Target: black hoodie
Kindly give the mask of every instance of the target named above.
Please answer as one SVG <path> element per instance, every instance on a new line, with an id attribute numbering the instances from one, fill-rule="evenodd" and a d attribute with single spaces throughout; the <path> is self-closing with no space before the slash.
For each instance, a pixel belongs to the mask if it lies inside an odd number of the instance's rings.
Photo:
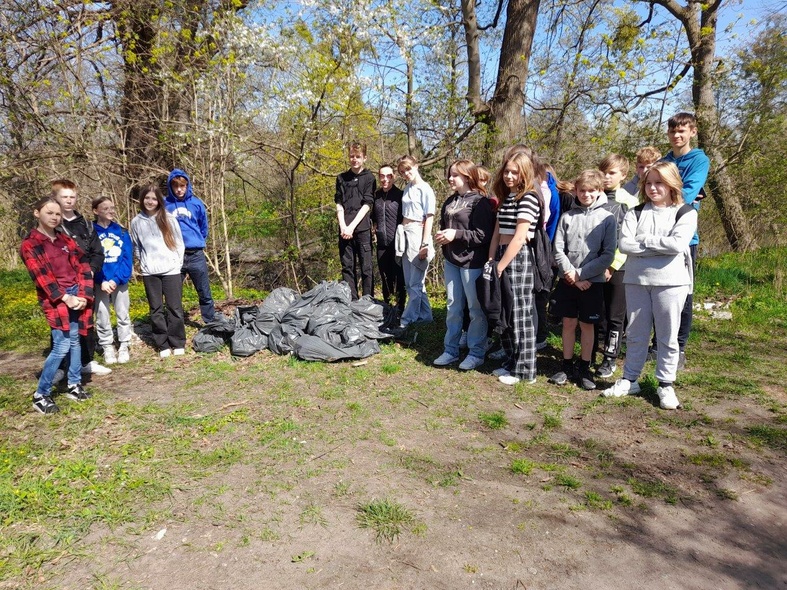
<path id="1" fill-rule="evenodd" d="M 338 176 L 336 183 L 335 203 L 341 204 L 344 210 L 344 218 L 347 225 L 351 224 L 362 207 L 366 205 L 372 210 L 376 188 L 376 178 L 369 170 L 364 169 L 357 175 L 351 170 L 347 170 Z M 355 228 L 356 232 L 370 229 L 370 221 L 368 213 Z"/>

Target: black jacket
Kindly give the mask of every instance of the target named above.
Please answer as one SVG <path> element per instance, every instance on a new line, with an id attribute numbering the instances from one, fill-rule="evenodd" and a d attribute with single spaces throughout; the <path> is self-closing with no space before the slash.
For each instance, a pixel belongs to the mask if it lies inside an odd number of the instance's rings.
<path id="1" fill-rule="evenodd" d="M 374 197 L 374 205 L 372 211 L 372 221 L 374 222 L 377 242 L 378 246 L 382 246 L 386 247 L 394 244 L 397 225 L 402 222 L 401 205 L 403 191 L 394 185 L 387 193 L 380 189 L 377 190 Z"/>
<path id="2" fill-rule="evenodd" d="M 93 223 L 87 220 L 78 212 L 74 212 L 76 217 L 70 220 L 62 219 L 61 224 L 58 229 L 68 236 L 75 240 L 86 256 L 86 260 L 90 266 L 94 276 L 101 270 L 104 260 L 104 250 L 96 232 Z"/>
<path id="3" fill-rule="evenodd" d="M 365 204 L 372 210 L 376 188 L 376 178 L 369 170 L 364 169 L 357 175 L 351 170 L 347 170 L 338 176 L 336 183 L 335 203 L 341 204 L 344 209 L 345 224 L 350 224 Z M 356 231 L 370 230 L 369 215 L 366 215 L 356 227 Z"/>

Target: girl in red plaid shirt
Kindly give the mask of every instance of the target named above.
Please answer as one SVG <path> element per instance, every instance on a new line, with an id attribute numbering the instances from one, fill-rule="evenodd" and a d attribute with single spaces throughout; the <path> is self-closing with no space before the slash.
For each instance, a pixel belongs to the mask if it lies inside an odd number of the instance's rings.
<path id="1" fill-rule="evenodd" d="M 66 397 L 78 401 L 84 401 L 91 395 L 83 389 L 81 381 L 81 361 L 79 335 L 86 335 L 92 326 L 93 280 L 91 269 L 82 251 L 71 237 L 55 231 L 62 218 L 61 206 L 49 196 L 39 200 L 34 207 L 34 215 L 38 224 L 22 242 L 20 253 L 35 285 L 39 302 L 52 331 L 52 348 L 45 362 L 33 399 L 33 408 L 44 414 L 54 414 L 60 410 L 52 399 L 53 378 L 63 358 L 71 351 Z"/>

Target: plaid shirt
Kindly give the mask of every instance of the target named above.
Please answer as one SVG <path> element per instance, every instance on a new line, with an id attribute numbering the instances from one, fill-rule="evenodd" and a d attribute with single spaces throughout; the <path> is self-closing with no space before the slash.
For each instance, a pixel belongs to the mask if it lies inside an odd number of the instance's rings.
<path id="1" fill-rule="evenodd" d="M 23 241 L 20 248 L 20 254 L 36 287 L 39 303 L 51 328 L 67 332 L 69 328 L 69 309 L 62 299 L 65 294 L 58 285 L 52 265 L 45 253 L 44 244 L 49 238 L 35 228 Z M 87 307 L 79 313 L 79 334 L 87 335 L 93 324 L 92 304 L 94 296 L 92 271 L 83 253 L 74 240 L 62 233 L 57 237 L 65 242 L 69 251 L 68 257 L 70 263 L 76 272 L 78 289 L 77 296 L 88 299 Z"/>

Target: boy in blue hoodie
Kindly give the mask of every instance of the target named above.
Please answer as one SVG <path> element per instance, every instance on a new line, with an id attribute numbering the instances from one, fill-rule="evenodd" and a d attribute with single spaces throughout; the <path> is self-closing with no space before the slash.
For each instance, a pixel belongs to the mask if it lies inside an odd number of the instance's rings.
<path id="1" fill-rule="evenodd" d="M 702 149 L 691 147 L 691 139 L 698 134 L 696 116 L 690 113 L 681 112 L 668 119 L 668 134 L 671 150 L 662 160 L 674 163 L 678 168 L 683 184 L 682 192 L 685 203 L 690 205 L 699 212 L 701 198 L 700 194 L 706 182 L 711 162 Z M 681 322 L 678 334 L 679 354 L 678 370 L 684 369 L 685 364 L 685 349 L 692 323 L 693 297 L 689 292 L 681 317 Z M 696 257 L 699 238 L 696 231 L 690 243 L 692 263 L 696 271 Z"/>
<path id="2" fill-rule="evenodd" d="M 188 175 L 182 169 L 174 169 L 169 175 L 167 184 L 166 209 L 178 219 L 185 247 L 184 261 L 181 272 L 183 280 L 188 275 L 197 291 L 202 319 L 205 323 L 213 321 L 215 317 L 214 303 L 211 291 L 207 262 L 204 252 L 208 235 L 208 215 L 204 202 L 194 195 Z"/>
<path id="3" fill-rule="evenodd" d="M 131 239 L 127 231 L 115 221 L 116 212 L 115 205 L 110 197 L 104 196 L 92 200 L 92 209 L 96 219 L 94 227 L 104 253 L 103 265 L 96 274 L 94 291 L 95 295 L 96 329 L 106 364 L 123 363 L 129 362 L 129 345 L 132 334 L 132 327 L 129 313 L 130 301 L 128 290 L 128 282 L 132 274 L 133 260 Z M 115 351 L 110 311 L 110 305 L 114 305 L 117 321 L 117 330 L 119 349 Z"/>

